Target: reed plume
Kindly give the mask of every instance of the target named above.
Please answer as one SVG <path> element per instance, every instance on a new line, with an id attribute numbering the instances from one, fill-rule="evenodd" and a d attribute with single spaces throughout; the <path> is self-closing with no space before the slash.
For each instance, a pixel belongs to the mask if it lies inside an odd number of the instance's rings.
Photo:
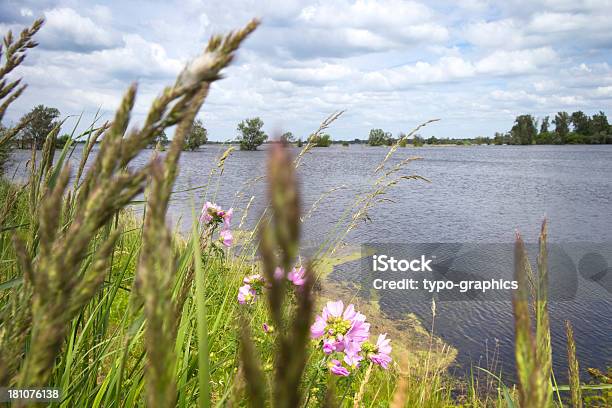
<path id="1" fill-rule="evenodd" d="M 248 330 L 242 330 L 242 358 L 248 398 L 252 405 L 259 406 L 264 399 L 271 400 L 272 406 L 286 408 L 298 406 L 302 398 L 300 385 L 306 361 L 309 332 L 313 310 L 312 286 L 314 281 L 310 264 L 305 267 L 305 284 L 296 292 L 297 304 L 294 310 L 285 302 L 285 290 L 284 280 L 274 276 L 275 269 L 279 266 L 286 272 L 296 262 L 300 232 L 300 204 L 294 163 L 288 150 L 280 143 L 275 143 L 271 150 L 268 162 L 268 193 L 271 211 L 261 228 L 259 249 L 264 275 L 269 285 L 267 295 L 270 314 L 277 333 L 274 346 L 275 360 L 273 388 L 271 397 L 264 397 L 257 390 L 262 388 L 259 365 L 255 357 L 254 348 Z M 282 312 L 287 309 L 291 310 L 288 317 Z M 243 326 L 248 327 L 248 322 L 244 320 Z"/>
<path id="2" fill-rule="evenodd" d="M 550 331 L 547 301 L 548 279 L 547 252 L 547 224 L 545 220 L 542 224 L 539 240 L 538 269 L 538 275 L 534 276 L 521 236 L 517 232 L 515 247 L 515 278 L 518 284 L 518 288 L 513 299 L 513 305 L 515 324 L 515 355 L 517 372 L 519 380 L 519 398 L 521 407 L 542 408 L 552 406 L 552 393 L 551 374 L 552 360 L 550 342 Z M 530 298 L 532 302 L 531 307 L 535 315 L 535 335 L 531 329 Z"/>
<path id="3" fill-rule="evenodd" d="M 219 73 L 233 59 L 233 54 L 246 36 L 256 28 L 258 22 L 254 20 L 244 29 L 223 38 L 216 36 L 211 39 L 204 53 L 186 67 L 173 88 L 166 94 L 179 94 L 176 88 L 187 90 L 178 102 L 184 107 L 184 111 L 174 111 L 180 118 L 171 146 L 163 164 L 159 159 L 154 159 L 149 166 L 151 177 L 150 187 L 147 197 L 147 208 L 143 233 L 143 245 L 138 266 L 136 286 L 143 300 L 146 323 L 145 339 L 146 359 L 147 402 L 150 407 L 173 407 L 176 402 L 176 360 L 175 345 L 180 313 L 187 294 L 184 290 L 176 297 L 173 292 L 177 275 L 177 257 L 172 248 L 171 232 L 166 225 L 166 215 L 172 190 L 178 171 L 178 163 L 186 135 L 190 130 L 196 115 L 203 103 L 211 83 L 220 77 Z M 183 287 L 190 287 L 192 282 L 190 277 L 183 282 Z M 200 350 L 201 354 L 209 350 Z"/>
<path id="4" fill-rule="evenodd" d="M 568 376 L 572 407 L 575 408 L 582 408 L 582 399 L 579 374 L 579 364 L 576 355 L 576 347 L 573 330 L 571 323 L 566 320 L 565 324 L 566 328 L 568 365 Z"/>

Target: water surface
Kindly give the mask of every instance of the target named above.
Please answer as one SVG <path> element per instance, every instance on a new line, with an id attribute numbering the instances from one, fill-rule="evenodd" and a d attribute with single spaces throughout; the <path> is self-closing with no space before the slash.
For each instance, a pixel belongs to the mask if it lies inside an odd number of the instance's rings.
<path id="1" fill-rule="evenodd" d="M 529 241 L 536 242 L 541 222 L 545 216 L 549 221 L 549 241 L 562 243 L 587 242 L 603 244 L 600 248 L 611 249 L 612 238 L 612 145 L 602 146 L 502 146 L 409 148 L 399 149 L 389 163 L 392 167 L 408 156 L 420 155 L 424 160 L 413 162 L 402 174 L 420 174 L 432 182 L 404 181 L 389 192 L 387 201 L 381 202 L 368 214 L 371 220 L 350 233 L 346 241 L 351 244 L 372 243 L 512 243 L 517 229 Z M 304 237 L 307 247 L 316 247 L 329 235 L 343 211 L 354 202 L 357 194 L 367 192 L 375 180 L 373 170 L 386 154 L 388 149 L 353 145 L 315 149 L 305 157 L 299 171 L 304 209 L 308 210 L 326 191 L 335 190 L 321 200 L 305 223 Z M 566 377 L 564 319 L 570 320 L 574 326 L 581 368 L 596 367 L 603 369 L 612 363 L 612 296 L 610 289 L 611 272 L 601 282 L 595 282 L 578 275 L 576 298 L 572 301 L 554 302 L 550 305 L 555 373 L 563 382 Z M 465 369 L 471 362 L 484 365 L 486 351 L 498 347 L 505 371 L 511 374 L 513 355 L 513 322 L 510 302 L 440 302 L 437 307 L 436 333 L 460 350 L 458 362 Z M 171 210 L 171 220 L 185 230 L 190 229 L 192 202 L 199 208 L 207 197 L 225 207 L 244 208 L 251 197 L 255 197 L 245 225 L 249 227 L 255 223 L 264 206 L 265 184 L 259 178 L 265 171 L 265 152 L 247 152 L 235 151 L 226 162 L 222 177 L 208 186 L 206 198 L 202 188 L 174 195 Z M 197 152 L 185 152 L 181 159 L 181 170 L 175 190 L 185 190 L 208 184 L 210 171 L 216 167 L 217 158 L 227 147 L 209 145 Z M 393 317 L 408 312 L 416 313 L 429 327 L 431 318 L 430 303 L 414 301 L 404 294 L 395 293 L 381 296 L 381 309 Z M 29 157 L 27 152 L 16 152 L 14 165 L 20 165 L 15 177 L 23 178 L 23 163 Z M 137 158 L 136 163 L 145 163 L 151 152 L 146 152 Z M 358 262 L 338 268 L 345 273 L 347 267 L 359 267 Z"/>

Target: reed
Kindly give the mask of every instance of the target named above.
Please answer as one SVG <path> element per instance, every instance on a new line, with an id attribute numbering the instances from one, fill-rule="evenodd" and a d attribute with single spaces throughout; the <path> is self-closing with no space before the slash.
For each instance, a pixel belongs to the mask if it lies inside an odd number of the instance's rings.
<path id="1" fill-rule="evenodd" d="M 579 364 L 576 357 L 576 348 L 572 324 L 567 320 L 565 323 L 567 340 L 568 368 L 569 385 L 571 398 L 571 403 L 573 408 L 582 408 L 582 399 L 579 375 Z"/>

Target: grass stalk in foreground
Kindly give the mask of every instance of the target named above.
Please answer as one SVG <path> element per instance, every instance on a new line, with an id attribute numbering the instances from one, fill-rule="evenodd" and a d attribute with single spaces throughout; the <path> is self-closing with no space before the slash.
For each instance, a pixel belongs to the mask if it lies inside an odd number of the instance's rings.
<path id="1" fill-rule="evenodd" d="M 566 320 L 565 324 L 566 328 L 567 344 L 568 366 L 569 385 L 572 405 L 573 408 L 582 408 L 582 399 L 579 375 L 579 364 L 576 357 L 576 348 L 572 326 L 570 322 Z"/>
<path id="2" fill-rule="evenodd" d="M 268 195 L 271 207 L 268 220 L 262 224 L 259 249 L 265 278 L 269 285 L 267 296 L 270 315 L 277 333 L 274 345 L 275 360 L 273 389 L 270 397 L 261 392 L 265 388 L 259 376 L 261 369 L 254 355 L 254 349 L 248 329 L 248 321 L 243 317 L 244 329 L 241 335 L 243 366 L 249 399 L 253 405 L 258 406 L 264 401 L 270 401 L 274 407 L 289 408 L 299 406 L 302 400 L 301 382 L 306 363 L 310 329 L 314 303 L 312 291 L 313 280 L 310 265 L 305 268 L 305 283 L 296 292 L 296 306 L 292 307 L 285 299 L 285 276 L 275 276 L 275 269 L 280 266 L 284 274 L 293 266 L 298 254 L 300 229 L 300 207 L 295 168 L 288 150 L 282 144 L 278 143 L 272 147 L 268 163 Z"/>
<path id="3" fill-rule="evenodd" d="M 547 235 L 547 226 L 544 220 L 540 233 L 538 261 L 538 275 L 534 276 L 523 241 L 518 233 L 515 246 L 515 278 L 519 286 L 513 300 L 515 323 L 515 353 L 517 374 L 519 379 L 519 399 L 521 407 L 540 408 L 552 406 L 552 395 L 551 374 L 552 360 L 550 344 L 550 333 L 547 303 L 548 274 L 546 241 Z M 534 294 L 531 306 L 535 314 L 535 336 L 532 331 L 529 299 L 530 293 Z"/>

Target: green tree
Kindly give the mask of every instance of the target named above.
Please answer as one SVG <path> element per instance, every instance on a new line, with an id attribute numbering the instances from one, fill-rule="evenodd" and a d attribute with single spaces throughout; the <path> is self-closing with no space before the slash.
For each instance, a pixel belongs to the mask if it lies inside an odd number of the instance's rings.
<path id="1" fill-rule="evenodd" d="M 200 119 L 195 119 L 191 131 L 185 136 L 184 150 L 188 150 L 193 151 L 197 150 L 201 145 L 205 144 L 208 140 L 207 134 L 207 130 Z"/>
<path id="2" fill-rule="evenodd" d="M 533 143 L 535 139 L 537 133 L 536 122 L 534 117 L 530 115 L 520 115 L 515 119 L 515 123 L 511 130 L 512 140 L 514 144 L 528 145 Z"/>
<path id="3" fill-rule="evenodd" d="M 500 132 L 495 132 L 493 140 L 493 144 L 498 145 L 502 145 L 505 143 L 504 140 L 504 134 Z"/>
<path id="4" fill-rule="evenodd" d="M 590 119 L 584 112 L 580 111 L 576 111 L 571 114 L 571 122 L 573 126 L 574 132 L 583 135 L 589 135 L 589 123 Z"/>
<path id="5" fill-rule="evenodd" d="M 167 145 L 169 142 L 168 138 L 164 130 L 162 132 L 155 136 L 155 137 L 149 144 L 149 148 L 155 148 L 159 143 L 162 147 L 163 146 Z"/>
<path id="6" fill-rule="evenodd" d="M 315 135 L 311 135 L 309 138 L 309 142 L 314 144 L 315 147 L 329 147 L 331 144 L 331 138 L 329 134 L 324 133 L 324 134 Z"/>
<path id="7" fill-rule="evenodd" d="M 377 146 L 388 145 L 389 141 L 391 138 L 391 133 L 385 132 L 381 129 L 371 129 L 369 133 L 368 144 L 371 146 Z"/>
<path id="8" fill-rule="evenodd" d="M 416 147 L 422 147 L 424 144 L 424 140 L 421 136 L 417 135 L 415 135 L 413 139 L 413 146 Z"/>
<path id="9" fill-rule="evenodd" d="M 608 143 L 608 139 L 610 139 L 610 125 L 607 118 L 606 114 L 602 111 L 598 113 L 593 115 L 590 122 L 590 132 L 592 135 L 592 143 Z"/>
<path id="10" fill-rule="evenodd" d="M 239 133 L 237 140 L 239 141 L 241 150 L 257 150 L 257 147 L 264 143 L 268 137 L 262 129 L 264 122 L 258 117 L 243 120 L 237 127 Z"/>
<path id="11" fill-rule="evenodd" d="M 553 122 L 555 125 L 555 134 L 556 136 L 554 142 L 558 144 L 564 144 L 569 133 L 570 115 L 566 112 L 558 112 L 555 116 Z"/>
<path id="12" fill-rule="evenodd" d="M 294 143 L 296 139 L 292 132 L 285 132 L 280 136 L 280 140 L 287 143 Z"/>
<path id="13" fill-rule="evenodd" d="M 439 143 L 438 139 L 434 136 L 432 136 L 427 139 L 427 144 L 434 145 L 438 144 Z"/>
<path id="14" fill-rule="evenodd" d="M 537 135 L 535 140 L 537 145 L 538 144 L 542 145 L 545 144 L 553 144 L 554 142 L 554 136 L 555 134 L 549 131 L 544 131 L 546 132 L 541 132 Z"/>
<path id="15" fill-rule="evenodd" d="M 548 133 L 550 124 L 549 121 L 549 116 L 545 116 L 542 120 L 540 127 L 540 133 Z"/>
<path id="16" fill-rule="evenodd" d="M 68 134 L 63 134 L 56 139 L 56 148 L 63 148 L 70 138 L 70 135 Z"/>
<path id="17" fill-rule="evenodd" d="M 41 149 L 47 136 L 59 123 L 57 120 L 60 115 L 59 109 L 45 106 L 41 104 L 33 108 L 26 116 L 29 121 L 22 131 L 23 137 L 36 147 L 36 149 Z"/>

